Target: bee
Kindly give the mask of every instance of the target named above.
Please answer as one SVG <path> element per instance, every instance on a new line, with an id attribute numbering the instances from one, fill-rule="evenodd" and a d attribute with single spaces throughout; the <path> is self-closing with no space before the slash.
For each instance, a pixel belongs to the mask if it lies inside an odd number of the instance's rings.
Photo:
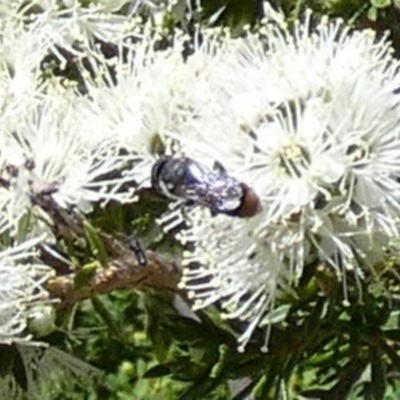
<path id="1" fill-rule="evenodd" d="M 146 266 L 147 264 L 147 258 L 144 250 L 141 244 L 138 239 L 135 235 L 130 235 L 127 239 L 127 245 L 128 247 L 135 255 L 139 265 L 142 266 Z"/>
<path id="2" fill-rule="evenodd" d="M 212 215 L 223 214 L 234 217 L 251 217 L 260 212 L 262 208 L 260 200 L 255 191 L 245 184 L 228 175 L 225 169 L 219 162 L 215 162 L 213 168 L 207 167 L 188 157 L 181 157 L 163 156 L 152 167 L 151 183 L 154 190 L 161 195 L 167 198 L 175 200 L 183 200 L 186 206 L 198 205 L 209 208 Z"/>

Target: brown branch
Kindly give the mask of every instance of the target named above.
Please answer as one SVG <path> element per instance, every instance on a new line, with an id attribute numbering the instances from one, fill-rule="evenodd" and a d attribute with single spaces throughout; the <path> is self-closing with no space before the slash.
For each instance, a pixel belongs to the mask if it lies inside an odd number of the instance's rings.
<path id="1" fill-rule="evenodd" d="M 136 254 L 129 246 L 126 235 L 118 234 L 112 235 L 99 231 L 98 233 L 110 261 L 103 267 L 98 268 L 94 275 L 85 286 L 77 288 L 75 284 L 75 277 L 80 271 L 56 277 L 48 282 L 47 287 L 51 298 L 60 298 L 63 306 L 68 306 L 96 294 L 108 293 L 114 290 L 129 288 L 136 288 L 144 286 L 178 291 L 177 287 L 181 273 L 180 262 L 151 251 L 146 252 L 147 264 L 143 265 L 139 264 Z M 84 219 L 85 217 L 76 210 L 64 210 L 55 203 L 51 195 L 39 194 L 33 198 L 36 204 L 50 215 L 54 224 L 53 228 L 57 236 L 73 239 L 74 238 L 85 238 Z"/>
<path id="2" fill-rule="evenodd" d="M 89 297 L 95 294 L 104 294 L 116 290 L 131 288 L 138 288 L 144 286 L 178 291 L 177 287 L 181 273 L 181 269 L 179 263 L 168 258 L 152 252 L 146 252 L 148 262 L 146 266 L 139 265 L 135 256 L 131 254 L 124 254 L 119 258 L 110 261 L 109 265 L 99 269 L 87 285 L 78 289 L 74 287 L 75 274 L 71 274 L 64 276 L 57 276 L 48 282 L 47 288 L 52 298 L 59 298 L 62 302 L 63 306 L 67 306 Z"/>

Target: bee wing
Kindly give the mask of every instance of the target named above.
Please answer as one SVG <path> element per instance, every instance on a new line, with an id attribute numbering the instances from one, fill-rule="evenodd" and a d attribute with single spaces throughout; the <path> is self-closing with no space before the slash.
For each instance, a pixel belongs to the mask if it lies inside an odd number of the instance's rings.
<path id="1" fill-rule="evenodd" d="M 207 167 L 196 162 L 192 161 L 187 167 L 185 178 L 185 184 L 180 187 L 181 192 L 181 196 L 191 200 L 196 203 L 209 207 L 210 206 L 208 198 L 212 190 L 213 184 L 216 179 L 216 174 L 212 170 Z"/>

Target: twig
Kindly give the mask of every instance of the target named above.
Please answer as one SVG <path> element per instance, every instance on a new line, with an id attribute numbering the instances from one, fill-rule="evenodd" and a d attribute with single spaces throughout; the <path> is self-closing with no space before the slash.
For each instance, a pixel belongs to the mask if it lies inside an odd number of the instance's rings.
<path id="1" fill-rule="evenodd" d="M 149 263 L 144 267 L 139 264 L 134 254 L 124 254 L 120 258 L 110 261 L 109 265 L 99 269 L 87 285 L 81 288 L 76 289 L 74 284 L 75 274 L 71 274 L 64 276 L 58 276 L 49 281 L 47 287 L 51 297 L 58 298 L 62 301 L 62 306 L 67 306 L 89 297 L 95 294 L 102 294 L 117 290 L 129 288 L 137 288 L 145 286 L 176 291 L 180 276 L 180 265 L 175 261 L 169 260 L 165 257 L 152 252 L 145 252 Z"/>

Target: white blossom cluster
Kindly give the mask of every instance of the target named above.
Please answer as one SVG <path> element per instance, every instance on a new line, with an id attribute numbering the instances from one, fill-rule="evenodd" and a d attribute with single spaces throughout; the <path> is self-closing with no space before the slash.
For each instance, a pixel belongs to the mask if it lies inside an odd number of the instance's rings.
<path id="1" fill-rule="evenodd" d="M 170 135 L 180 143 L 180 152 L 211 167 L 216 160 L 222 163 L 229 174 L 253 189 L 261 201 L 263 211 L 250 218 L 238 218 L 222 215 L 213 216 L 207 208 L 191 207 L 183 213 L 189 227 L 179 232 L 178 238 L 191 249 L 184 254 L 185 268 L 180 286 L 189 291 L 197 308 L 219 303 L 225 318 L 241 319 L 249 324 L 239 341 L 243 349 L 257 325 L 269 324 L 269 313 L 275 308 L 277 296 L 295 285 L 307 264 L 319 260 L 335 268 L 339 279 L 343 281 L 345 301 L 347 301 L 346 272 L 353 271 L 357 280 L 362 277 L 362 268 L 372 268 L 378 261 L 382 261 L 390 240 L 399 235 L 400 186 L 399 63 L 393 59 L 389 45 L 384 39 L 378 42 L 369 31 L 351 32 L 340 22 L 321 21 L 315 30 L 311 30 L 311 14 L 291 34 L 285 26 L 267 25 L 257 32 L 238 38 L 208 36 L 189 60 L 186 66 L 197 70 L 186 95 L 195 114 Z M 177 226 L 181 220 L 172 211 L 162 219 L 169 227 Z"/>
<path id="2" fill-rule="evenodd" d="M 244 348 L 255 328 L 275 306 L 277 296 L 297 282 L 306 264 L 316 260 L 328 263 L 336 269 L 338 278 L 344 280 L 349 269 L 360 277 L 363 269 L 383 259 L 385 245 L 399 233 L 400 185 L 400 133 L 398 112 L 399 64 L 392 58 L 390 46 L 384 39 L 377 41 L 369 31 L 351 32 L 340 22 L 321 21 L 313 30 L 309 13 L 293 32 L 277 20 L 255 32 L 234 39 L 227 32 L 203 28 L 191 40 L 181 32 L 167 33 L 160 22 L 164 12 L 182 7 L 181 2 L 164 4 L 156 1 L 100 0 L 84 8 L 79 1 L 40 0 L 29 2 L 0 0 L 1 29 L 0 54 L 0 217 L 4 220 L 6 236 L 18 243 L 24 225 L 23 237 L 54 240 L 50 231 L 51 217 L 40 205 L 41 196 L 50 196 L 61 210 L 74 207 L 84 214 L 90 212 L 95 204 L 136 201 L 135 187 L 149 186 L 152 166 L 163 152 L 181 154 L 210 167 L 218 160 L 230 175 L 254 190 L 263 209 L 250 219 L 213 214 L 205 207 L 196 206 L 170 210 L 161 219 L 167 230 L 185 220 L 187 227 L 178 231 L 177 238 L 190 249 L 183 253 L 184 270 L 181 285 L 189 291 L 198 309 L 216 303 L 224 310 L 223 317 L 245 320 L 249 325 L 239 340 Z M 38 289 L 48 276 L 46 268 L 37 280 L 19 272 L 36 268 L 16 263 L 14 281 L 2 280 L 0 287 L 0 311 L 4 293 L 15 290 L 21 297 L 9 297 L 15 306 L 38 301 L 30 297 L 32 293 L 46 294 Z M 8 339 L 20 336 L 26 325 L 26 314 L 13 313 L 12 325 L 0 324 L 0 331 Z M 61 69 L 68 69 L 72 61 L 79 74 L 78 81 L 57 78 L 48 57 L 56 59 Z M 155 17 L 144 24 L 138 14 L 144 7 Z M 111 57 L 106 54 L 100 41 L 116 50 Z"/>
<path id="3" fill-rule="evenodd" d="M 39 304 L 47 298 L 47 293 L 41 285 L 54 274 L 51 268 L 41 264 L 27 262 L 27 258 L 35 256 L 33 247 L 39 240 L 30 240 L 18 246 L 0 252 L 0 276 L 1 280 L 0 301 L 0 316 L 1 320 L 0 329 L 0 343 L 23 342 L 30 339 L 30 335 L 28 329 L 28 323 L 35 306 Z"/>
<path id="4" fill-rule="evenodd" d="M 52 206 L 64 210 L 75 209 L 82 213 L 89 213 L 95 204 L 104 204 L 110 201 L 122 203 L 137 201 L 134 186 L 148 178 L 154 157 L 151 151 L 153 136 L 149 133 L 150 129 L 157 130 L 169 116 L 159 113 L 157 101 L 168 98 L 169 93 L 157 92 L 153 79 L 155 73 L 161 81 L 173 78 L 174 59 L 153 50 L 155 39 L 149 36 L 161 35 L 162 28 L 153 25 L 152 19 L 142 23 L 139 12 L 156 13 L 158 17 L 169 10 L 170 4 L 139 0 L 101 0 L 85 6 L 81 2 L 65 0 L 10 1 L 0 0 L 0 219 L 2 229 L 0 233 L 0 260 L 0 343 L 30 339 L 26 327 L 40 325 L 47 316 L 37 310 L 46 310 L 48 295 L 44 285 L 51 275 L 51 269 L 33 261 L 38 260 L 35 245 L 56 240 L 52 232 L 53 221 L 51 210 L 43 206 L 43 199 L 50 197 Z M 103 54 L 102 44 L 114 49 L 116 54 L 128 54 L 125 62 Z M 75 77 L 68 79 L 66 70 L 73 65 L 82 82 Z M 153 108 L 162 120 L 156 121 L 152 116 Z M 118 80 L 119 84 L 113 84 L 112 68 Z M 15 252 L 19 257 L 10 259 L 7 255 Z M 158 65 L 152 69 L 146 67 L 153 63 Z M 163 110 L 167 103 L 166 99 L 160 106 Z M 63 72 L 56 76 L 56 67 Z M 181 54 L 181 47 L 174 52 Z M 135 167 L 126 171 L 128 165 Z"/>

